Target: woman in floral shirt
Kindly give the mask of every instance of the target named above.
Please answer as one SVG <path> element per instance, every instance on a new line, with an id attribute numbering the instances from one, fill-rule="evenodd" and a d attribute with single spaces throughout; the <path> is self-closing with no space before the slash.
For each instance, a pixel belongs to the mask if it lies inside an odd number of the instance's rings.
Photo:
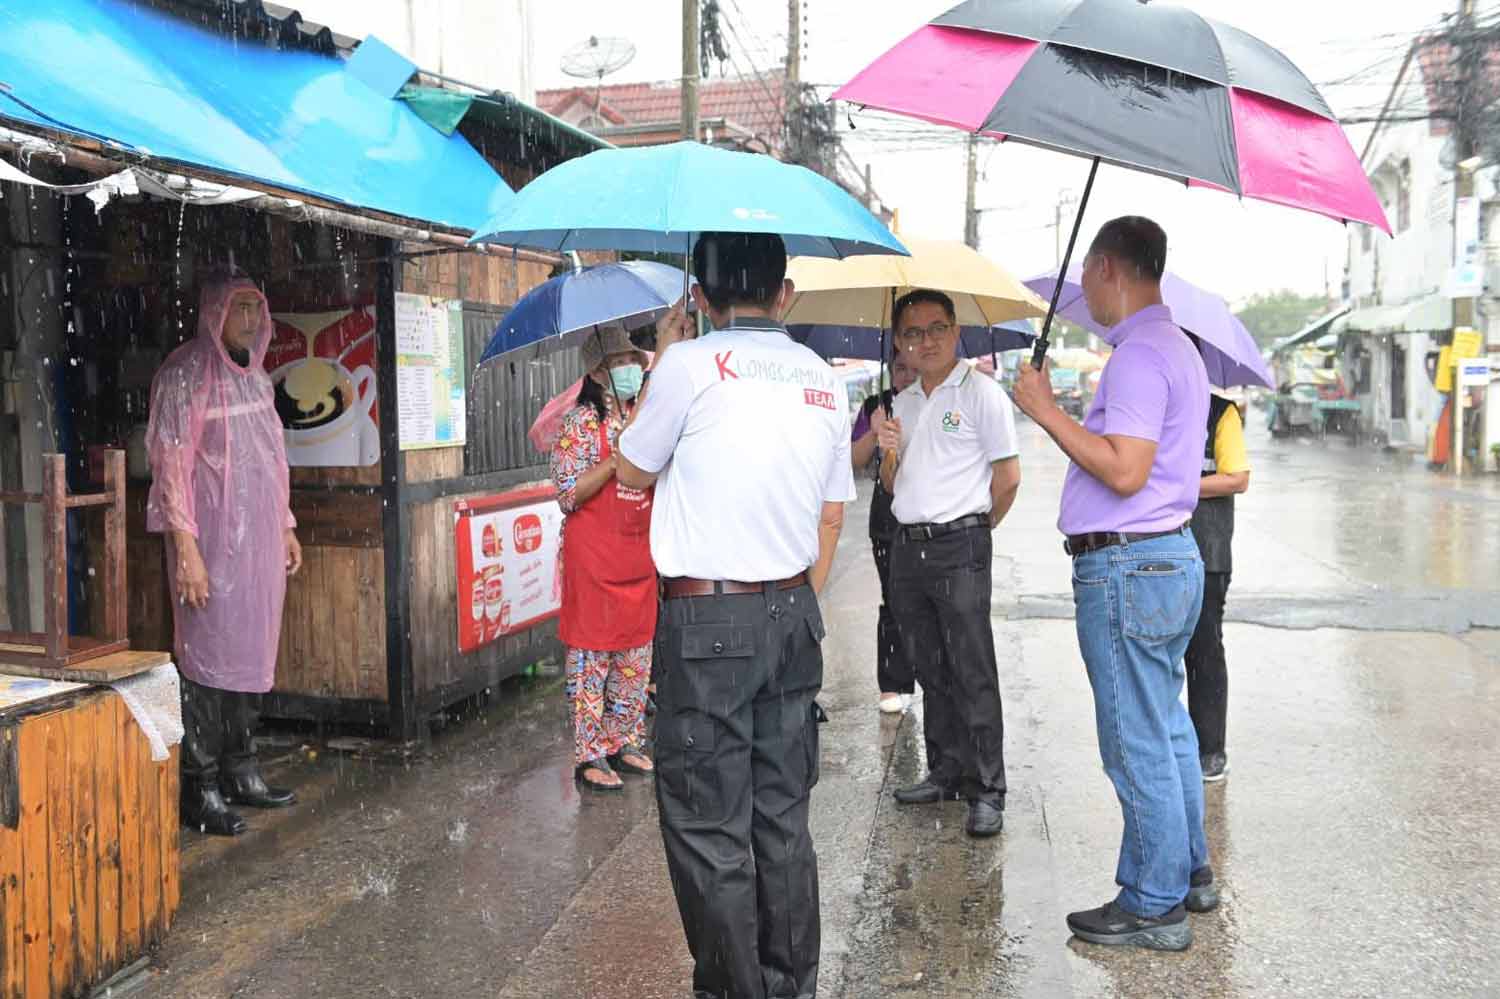
<path id="1" fill-rule="evenodd" d="M 577 777 L 587 788 L 618 791 L 623 785 L 615 769 L 648 775 L 654 766 L 644 751 L 646 705 L 656 613 L 656 576 L 648 545 L 652 492 L 624 488 L 615 480 L 616 440 L 642 385 L 645 355 L 631 344 L 623 327 L 598 327 L 581 348 L 585 374 L 576 405 L 564 417 L 549 462 L 563 514 L 561 639 L 567 647 L 566 689 L 574 724 Z"/>

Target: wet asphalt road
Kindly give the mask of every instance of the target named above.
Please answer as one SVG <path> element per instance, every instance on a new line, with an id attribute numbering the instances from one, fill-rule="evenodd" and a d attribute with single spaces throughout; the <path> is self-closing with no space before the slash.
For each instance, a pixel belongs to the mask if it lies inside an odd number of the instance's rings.
<path id="1" fill-rule="evenodd" d="M 995 536 L 995 611 L 1011 790 L 1004 836 L 982 843 L 962 835 L 963 805 L 901 810 L 890 801 L 890 787 L 921 776 L 920 709 L 895 719 L 874 712 L 874 611 L 878 598 L 860 504 L 851 515 L 828 593 L 822 775 L 812 806 L 821 867 L 824 937 L 820 995 L 842 999 L 918 996 L 1500 996 L 1500 953 L 1493 943 L 1500 910 L 1500 761 L 1500 480 L 1456 484 L 1408 460 L 1331 443 L 1269 441 L 1259 413 L 1252 418 L 1252 492 L 1240 502 L 1227 640 L 1231 670 L 1230 779 L 1208 789 L 1209 837 L 1226 902 L 1216 914 L 1193 917 L 1196 943 L 1185 955 L 1121 952 L 1069 942 L 1063 915 L 1109 898 L 1121 819 L 1094 744 L 1091 703 L 1071 623 L 1068 567 L 1053 526 L 1064 463 L 1031 425 L 1023 424 L 1023 484 L 1017 505 Z M 186 834 L 183 906 L 146 994 L 163 997 L 479 996 L 647 999 L 688 996 L 688 962 L 666 875 L 649 785 L 635 781 L 624 795 L 581 799 L 571 780 L 560 680 L 546 676 L 508 686 L 491 706 L 411 754 L 285 747 L 278 775 L 299 785 L 305 803 L 285 813 L 251 816 L 253 833 L 233 844 Z"/>

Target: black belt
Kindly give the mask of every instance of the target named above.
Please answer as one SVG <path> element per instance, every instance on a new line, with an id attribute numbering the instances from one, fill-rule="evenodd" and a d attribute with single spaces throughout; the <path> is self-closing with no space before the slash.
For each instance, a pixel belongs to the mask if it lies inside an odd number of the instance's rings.
<path id="1" fill-rule="evenodd" d="M 809 583 L 808 573 L 803 572 L 784 579 L 764 582 L 748 582 L 708 580 L 686 577 L 664 577 L 660 579 L 660 595 L 666 598 L 676 598 L 757 593 L 772 590 L 789 590 Z"/>
<path id="2" fill-rule="evenodd" d="M 933 523 L 902 525 L 898 528 L 898 534 L 908 540 L 930 540 L 954 532 L 977 528 L 990 529 L 990 517 L 986 514 L 975 514 L 962 517 L 946 523 Z"/>
<path id="3" fill-rule="evenodd" d="M 1141 542 L 1177 534 L 1185 534 L 1189 529 L 1189 524 L 1185 524 L 1178 528 L 1166 531 L 1143 533 L 1113 532 L 1097 532 L 1067 537 L 1064 543 L 1065 552 L 1069 555 L 1075 557 L 1104 548 Z"/>

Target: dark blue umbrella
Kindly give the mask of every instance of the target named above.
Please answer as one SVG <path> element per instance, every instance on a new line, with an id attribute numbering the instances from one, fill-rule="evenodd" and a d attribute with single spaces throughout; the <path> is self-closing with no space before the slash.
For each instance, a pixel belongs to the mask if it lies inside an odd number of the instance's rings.
<path id="1" fill-rule="evenodd" d="M 890 336 L 867 327 L 818 324 L 797 324 L 787 327 L 791 337 L 823 357 L 868 360 L 890 360 Z M 1030 348 L 1036 337 L 1032 324 L 1024 319 L 1002 323 L 992 327 L 962 326 L 959 357 L 977 358 L 1005 351 Z"/>
<path id="2" fill-rule="evenodd" d="M 498 325 L 478 363 L 482 364 L 503 356 L 510 360 L 523 360 L 581 345 L 598 325 L 619 324 L 630 330 L 651 324 L 684 296 L 685 274 L 678 268 L 648 260 L 598 265 L 566 273 L 541 284 L 517 302 Z"/>

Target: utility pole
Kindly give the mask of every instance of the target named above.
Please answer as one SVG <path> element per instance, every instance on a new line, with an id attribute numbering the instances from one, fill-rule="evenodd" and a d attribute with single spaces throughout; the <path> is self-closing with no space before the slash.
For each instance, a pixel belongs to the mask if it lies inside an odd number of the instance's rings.
<path id="1" fill-rule="evenodd" d="M 1459 252 L 1465 248 L 1471 234 L 1458 232 L 1459 217 L 1468 217 L 1468 212 L 1459 212 L 1459 206 L 1475 195 L 1474 175 L 1476 148 L 1473 111 L 1467 103 L 1473 91 L 1475 65 L 1485 58 L 1474 38 L 1473 0 L 1461 0 L 1456 26 L 1457 36 L 1456 54 L 1459 64 L 1454 127 L 1455 157 L 1455 200 L 1453 221 L 1454 265 L 1459 264 Z M 1451 355 L 1455 366 L 1452 375 L 1451 417 L 1453 440 L 1450 462 L 1455 478 L 1463 475 L 1464 457 L 1464 403 L 1467 398 L 1467 389 L 1459 383 L 1459 365 L 1457 331 L 1475 327 L 1475 304 L 1472 296 L 1454 299 L 1453 314 L 1455 335 Z"/>
<path id="2" fill-rule="evenodd" d="M 1064 202 L 1061 196 L 1055 205 L 1054 230 L 1054 245 L 1055 251 L 1054 255 L 1055 267 L 1060 268 L 1062 257 L 1061 235 L 1063 222 L 1062 217 Z M 1064 279 L 1064 275 L 1058 275 L 1059 282 Z"/>
<path id="3" fill-rule="evenodd" d="M 699 0 L 683 0 L 681 111 L 681 130 L 683 138 L 690 141 L 699 141 L 699 112 L 700 41 Z"/>
<path id="4" fill-rule="evenodd" d="M 801 0 L 789 0 L 788 47 L 786 70 L 786 78 L 789 85 L 799 85 L 801 76 L 801 31 L 802 9 Z"/>
<path id="5" fill-rule="evenodd" d="M 1077 205 L 1077 196 L 1070 190 L 1063 190 L 1059 195 L 1055 206 L 1054 221 L 1052 227 L 1054 231 L 1054 268 L 1060 268 L 1063 254 L 1062 239 L 1062 232 L 1064 224 L 1064 212 L 1068 207 Z"/>
<path id="6" fill-rule="evenodd" d="M 787 159 L 792 162 L 806 162 L 802 130 L 800 81 L 801 77 L 801 0 L 789 0 L 788 21 L 788 46 L 785 70 L 785 88 L 783 117 L 786 123 Z"/>
<path id="7" fill-rule="evenodd" d="M 979 214 L 976 203 L 978 174 L 977 161 L 978 137 L 974 132 L 968 136 L 967 147 L 965 223 L 964 241 L 970 248 L 979 249 Z"/>

